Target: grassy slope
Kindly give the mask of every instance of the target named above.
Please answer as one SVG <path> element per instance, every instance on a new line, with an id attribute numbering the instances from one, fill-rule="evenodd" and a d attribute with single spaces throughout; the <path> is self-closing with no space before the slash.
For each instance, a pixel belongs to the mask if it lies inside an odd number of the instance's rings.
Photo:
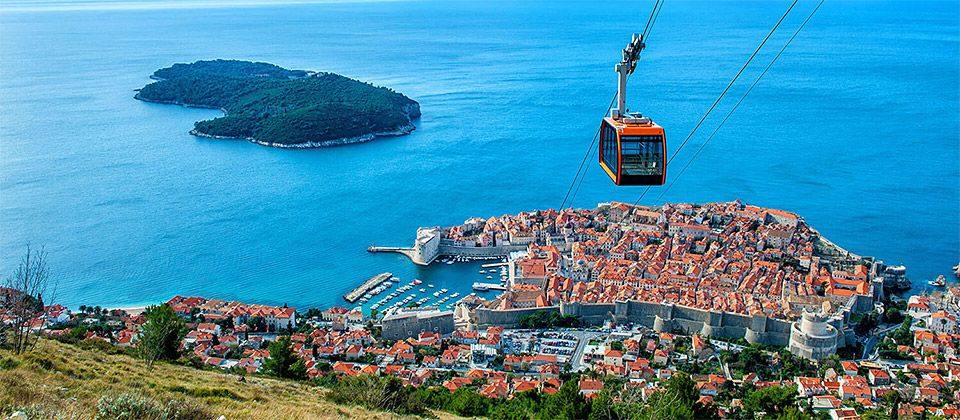
<path id="1" fill-rule="evenodd" d="M 158 401 L 189 400 L 206 407 L 216 415 L 224 415 L 229 419 L 329 418 L 344 417 L 357 418 L 397 418 L 395 414 L 337 405 L 320 398 L 323 389 L 300 383 L 248 376 L 246 382 L 237 383 L 237 377 L 216 371 L 199 370 L 183 366 L 159 363 L 149 367 L 141 361 L 126 355 L 112 355 L 44 339 L 32 355 L 15 356 L 7 350 L 0 350 L 0 414 L 35 405 L 48 414 L 57 413 L 69 418 L 93 418 L 96 414 L 97 402 L 101 396 L 123 393 L 142 393 Z M 235 394 L 231 397 L 196 397 L 189 394 L 191 390 L 205 389 Z"/>

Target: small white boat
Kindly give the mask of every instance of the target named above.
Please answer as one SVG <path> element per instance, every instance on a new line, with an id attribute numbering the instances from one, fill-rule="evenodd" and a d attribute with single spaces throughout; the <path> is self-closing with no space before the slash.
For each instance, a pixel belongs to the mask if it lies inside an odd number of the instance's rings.
<path id="1" fill-rule="evenodd" d="M 493 277 L 489 275 L 488 276 L 487 274 L 486 279 L 492 279 Z"/>
<path id="2" fill-rule="evenodd" d="M 451 265 L 455 263 L 452 261 L 448 261 L 444 264 Z"/>
<path id="3" fill-rule="evenodd" d="M 442 288 L 440 291 L 441 294 L 444 294 L 448 292 L 448 289 Z"/>
<path id="4" fill-rule="evenodd" d="M 430 288 L 434 288 L 435 286 L 431 284 L 428 284 L 429 289 Z"/>
<path id="5" fill-rule="evenodd" d="M 944 287 L 946 283 L 945 278 L 945 276 L 941 275 L 939 275 L 936 279 L 928 282 L 930 285 L 938 287 Z"/>
<path id="6" fill-rule="evenodd" d="M 426 289 L 425 288 L 422 288 L 418 289 L 418 290 L 423 293 L 424 292 L 426 292 Z"/>
<path id="7" fill-rule="evenodd" d="M 479 270 L 479 273 L 482 274 L 486 273 L 486 270 Z"/>

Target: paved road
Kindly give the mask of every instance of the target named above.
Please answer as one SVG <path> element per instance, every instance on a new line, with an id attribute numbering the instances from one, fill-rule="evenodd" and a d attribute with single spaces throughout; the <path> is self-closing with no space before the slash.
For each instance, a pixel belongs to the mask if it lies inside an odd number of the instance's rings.
<path id="1" fill-rule="evenodd" d="M 578 338 L 578 344 L 575 350 L 571 356 L 570 363 L 573 371 L 577 371 L 583 366 L 582 363 L 583 356 L 586 346 L 591 339 L 607 335 L 608 333 L 592 331 L 582 331 L 579 330 L 575 331 L 568 331 L 568 333 Z"/>
<path id="2" fill-rule="evenodd" d="M 721 366 L 726 379 L 730 380 L 734 379 L 733 378 L 729 369 L 729 365 L 721 362 Z"/>

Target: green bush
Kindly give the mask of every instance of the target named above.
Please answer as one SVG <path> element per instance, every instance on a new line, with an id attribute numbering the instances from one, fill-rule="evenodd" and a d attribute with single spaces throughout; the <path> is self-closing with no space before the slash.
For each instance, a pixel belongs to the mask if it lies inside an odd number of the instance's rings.
<path id="1" fill-rule="evenodd" d="M 571 315 L 561 315 L 559 312 L 542 310 L 527 316 L 521 317 L 518 322 L 519 328 L 534 329 L 561 328 L 570 328 L 579 326 L 581 322 L 578 317 Z"/>
<path id="2" fill-rule="evenodd" d="M 8 357 L 0 358 L 0 370 L 6 370 L 13 369 L 20 365 L 20 362 L 15 359 Z"/>
<path id="3" fill-rule="evenodd" d="M 426 413 L 425 407 L 418 398 L 411 398 L 413 387 L 405 387 L 397 377 L 380 377 L 368 375 L 359 375 L 359 376 L 343 378 L 331 386 L 330 390 L 327 394 L 328 399 L 338 404 L 349 405 L 357 405 L 371 409 L 391 411 L 402 414 L 422 414 Z"/>
<path id="4" fill-rule="evenodd" d="M 189 388 L 177 385 L 177 386 L 167 388 L 172 392 L 176 392 L 198 398 L 225 398 L 240 401 L 244 398 L 229 389 L 223 388 L 209 388 L 205 387 L 195 388 Z"/>
<path id="5" fill-rule="evenodd" d="M 215 417 L 203 407 L 189 401 L 177 400 L 170 400 L 165 403 L 161 403 L 153 399 L 142 395 L 124 394 L 110 396 L 102 396 L 98 402 L 96 419 L 137 420 L 163 420 L 210 419 Z"/>
<path id="6" fill-rule="evenodd" d="M 40 368 L 44 370 L 54 370 L 55 365 L 53 361 L 48 358 L 44 355 L 37 353 L 29 353 L 23 357 L 24 361 L 28 364 Z"/>

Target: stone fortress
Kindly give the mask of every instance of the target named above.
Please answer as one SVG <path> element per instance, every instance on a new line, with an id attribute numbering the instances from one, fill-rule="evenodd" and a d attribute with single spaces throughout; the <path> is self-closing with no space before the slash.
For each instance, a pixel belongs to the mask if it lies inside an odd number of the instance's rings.
<path id="1" fill-rule="evenodd" d="M 527 249 L 527 245 L 510 245 L 479 247 L 475 246 L 461 246 L 450 240 L 442 238 L 442 230 L 438 227 L 422 227 L 417 229 L 416 238 L 412 247 L 384 247 L 372 246 L 367 249 L 371 252 L 396 252 L 406 255 L 414 264 L 427 266 L 440 256 L 477 258 L 490 257 L 503 257 L 514 251 L 522 251 Z"/>
<path id="2" fill-rule="evenodd" d="M 844 347 L 848 339 L 853 341 L 852 330 L 846 334 L 841 332 L 849 317 L 849 309 L 830 317 L 818 312 L 805 311 L 800 320 L 794 321 L 772 318 L 761 315 L 747 315 L 705 310 L 667 303 L 632 301 L 620 301 L 613 303 L 589 303 L 563 302 L 558 306 L 535 308 L 498 310 L 481 307 L 475 309 L 472 320 L 476 327 L 496 326 L 515 327 L 521 318 L 539 311 L 555 311 L 563 315 L 578 316 L 585 325 L 595 326 L 610 321 L 616 323 L 631 323 L 644 326 L 658 332 L 682 331 L 687 334 L 733 339 L 742 338 L 752 344 L 779 346 L 786 347 L 795 355 L 813 360 L 820 360 L 836 353 L 837 348 Z M 847 305 L 850 309 L 856 305 Z"/>
<path id="3" fill-rule="evenodd" d="M 799 321 L 793 323 L 790 334 L 789 347 L 790 352 L 798 356 L 813 360 L 820 360 L 835 354 L 839 343 L 838 336 L 838 328 L 830 324 L 827 318 L 820 312 L 804 311 Z"/>

